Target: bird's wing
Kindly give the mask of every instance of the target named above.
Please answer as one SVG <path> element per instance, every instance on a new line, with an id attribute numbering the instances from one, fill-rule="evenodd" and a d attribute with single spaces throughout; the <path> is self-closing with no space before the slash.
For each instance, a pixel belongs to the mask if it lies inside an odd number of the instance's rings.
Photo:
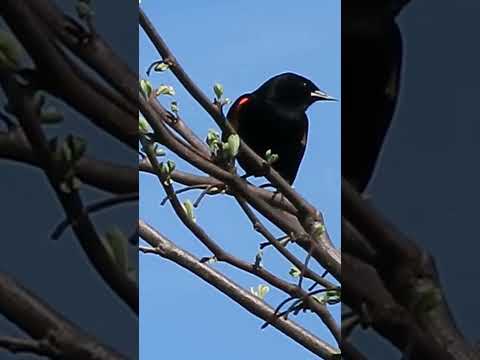
<path id="1" fill-rule="evenodd" d="M 308 129 L 309 125 L 307 116 L 305 115 L 300 119 L 303 123 L 301 127 L 296 128 L 302 132 L 291 133 L 294 135 L 294 139 L 288 147 L 282 148 L 278 150 L 280 158 L 277 166 L 287 180 L 292 184 L 297 176 L 306 149 L 308 137 Z"/>
<path id="2" fill-rule="evenodd" d="M 302 120 L 304 124 L 302 128 L 303 130 L 303 134 L 301 139 L 300 144 L 298 151 L 299 157 L 302 158 L 303 158 L 306 148 L 308 139 L 308 135 L 309 125 L 308 119 L 306 115 L 305 114 Z"/>
<path id="3" fill-rule="evenodd" d="M 305 116 L 303 120 L 304 122 L 304 131 L 303 136 L 301 140 L 301 145 L 304 151 L 306 147 L 308 139 L 308 131 L 309 123 L 307 117 Z"/>
<path id="4" fill-rule="evenodd" d="M 237 131 L 238 131 L 239 123 L 239 117 L 237 116 L 241 107 L 247 105 L 248 103 L 252 101 L 252 99 L 251 94 L 245 94 L 241 96 L 232 104 L 227 114 L 227 118 L 232 127 Z"/>
<path id="5" fill-rule="evenodd" d="M 390 72 L 387 84 L 385 91 L 386 96 L 392 103 L 392 116 L 397 101 L 400 88 L 401 74 L 403 55 L 403 41 L 401 33 L 399 27 L 395 24 L 393 31 L 393 41 L 396 43 L 393 47 L 392 52 L 390 58 Z"/>

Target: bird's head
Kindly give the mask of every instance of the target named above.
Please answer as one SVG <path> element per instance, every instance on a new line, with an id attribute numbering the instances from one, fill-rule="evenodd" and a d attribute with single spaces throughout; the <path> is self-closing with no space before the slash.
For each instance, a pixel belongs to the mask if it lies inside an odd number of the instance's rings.
<path id="1" fill-rule="evenodd" d="M 296 109 L 304 111 L 312 104 L 317 101 L 336 101 L 336 99 L 330 96 L 320 89 L 310 80 L 302 76 L 292 73 L 283 73 L 272 78 L 265 82 L 256 92 L 269 101 L 292 109 Z"/>

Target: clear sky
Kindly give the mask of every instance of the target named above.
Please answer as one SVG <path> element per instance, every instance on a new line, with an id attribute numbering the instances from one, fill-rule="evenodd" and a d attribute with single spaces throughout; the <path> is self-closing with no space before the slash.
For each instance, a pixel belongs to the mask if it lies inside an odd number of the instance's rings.
<path id="1" fill-rule="evenodd" d="M 243 93 L 252 91 L 271 76 L 286 71 L 293 71 L 309 78 L 331 95 L 340 99 L 340 0 L 307 0 L 294 7 L 290 1 L 244 1 L 240 2 L 212 1 L 205 2 L 191 1 L 162 2 L 143 0 L 141 5 L 188 73 L 205 92 L 213 97 L 212 85 L 216 82 L 223 83 L 226 96 L 233 100 Z M 212 287 L 185 270 L 158 257 L 141 255 L 140 260 L 140 354 L 142 359 L 207 357 L 212 360 L 272 357 L 279 359 L 315 359 L 316 357 L 274 329 L 259 330 L 262 322 Z M 340 103 L 316 103 L 309 110 L 310 128 L 308 148 L 295 184 L 296 189 L 323 212 L 331 238 L 338 246 L 340 237 Z M 197 222 L 228 250 L 245 259 L 253 261 L 261 238 L 251 230 L 251 226 L 234 201 L 226 197 L 209 197 L 196 212 Z M 170 206 L 159 206 L 163 195 L 156 178 L 141 174 L 140 217 L 159 229 L 178 245 L 201 257 L 211 254 L 189 233 L 172 213 Z M 215 124 L 169 73 L 153 74 L 151 80 L 155 86 L 165 83 L 175 86 L 181 114 L 202 139 Z M 149 64 L 159 57 L 140 30 L 140 74 L 144 74 Z M 264 255 L 264 266 L 289 280 L 289 265 L 270 250 Z M 262 282 L 255 278 L 231 269 L 222 264 L 215 264 L 216 268 L 224 272 L 245 288 L 255 287 Z M 320 337 L 332 340 L 324 326 L 310 314 L 300 315 L 296 319 Z M 271 290 L 265 300 L 275 307 L 286 296 Z M 177 167 L 183 170 L 192 170 L 185 162 L 177 161 Z M 193 192 L 182 195 L 182 199 L 194 199 L 198 194 Z M 168 106 L 170 99 L 165 98 L 163 102 Z M 337 318 L 340 309 L 335 307 Z M 178 159 L 168 153 L 169 158 Z"/>

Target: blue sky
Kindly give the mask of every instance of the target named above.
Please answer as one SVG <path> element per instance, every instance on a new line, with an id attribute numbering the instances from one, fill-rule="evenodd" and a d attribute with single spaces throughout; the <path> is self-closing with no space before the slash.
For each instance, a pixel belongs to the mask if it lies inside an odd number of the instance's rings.
<path id="1" fill-rule="evenodd" d="M 167 42 L 179 61 L 202 90 L 213 97 L 212 85 L 216 82 L 223 83 L 225 95 L 233 100 L 243 93 L 252 91 L 271 76 L 286 71 L 293 71 L 309 78 L 331 95 L 340 99 L 340 2 L 335 0 L 303 1 L 301 7 L 292 7 L 292 2 L 267 0 L 260 2 L 250 0 L 239 2 L 213 1 L 205 2 L 189 1 L 161 2 L 142 0 L 142 7 Z M 207 357 L 212 360 L 228 358 L 237 359 L 265 357 L 313 359 L 317 358 L 274 329 L 259 330 L 262 322 L 253 316 L 212 287 L 174 264 L 157 257 L 141 255 L 140 260 L 140 354 L 142 359 Z M 321 210 L 325 217 L 329 233 L 336 244 L 340 242 L 340 103 L 316 103 L 309 110 L 310 128 L 308 148 L 294 187 Z M 226 197 L 209 197 L 196 212 L 197 221 L 219 243 L 236 255 L 253 262 L 261 238 L 251 230 L 251 226 L 234 201 Z M 211 255 L 183 226 L 172 213 L 170 206 L 159 206 L 163 195 L 155 178 L 141 174 L 140 179 L 141 194 L 140 217 L 166 234 L 172 241 L 200 257 Z M 169 73 L 152 74 L 150 79 L 155 86 L 165 83 L 175 86 L 181 114 L 200 137 L 205 138 L 209 128 L 216 128 L 215 124 Z M 140 30 L 140 75 L 159 56 Z M 264 256 L 264 266 L 290 280 L 288 274 L 291 266 L 269 249 Z M 215 264 L 216 268 L 224 272 L 245 288 L 255 287 L 262 282 L 257 279 L 221 264 Z M 330 335 L 316 318 L 308 314 L 295 319 L 320 337 L 331 340 Z M 271 289 L 265 300 L 275 307 L 286 296 Z M 188 164 L 177 160 L 177 167 L 183 170 L 193 170 Z M 182 199 L 194 199 L 199 194 L 192 192 L 182 195 Z M 163 102 L 167 107 L 170 99 L 165 98 Z M 179 160 L 173 155 L 168 153 L 169 158 Z M 339 314 L 339 306 L 334 310 Z"/>

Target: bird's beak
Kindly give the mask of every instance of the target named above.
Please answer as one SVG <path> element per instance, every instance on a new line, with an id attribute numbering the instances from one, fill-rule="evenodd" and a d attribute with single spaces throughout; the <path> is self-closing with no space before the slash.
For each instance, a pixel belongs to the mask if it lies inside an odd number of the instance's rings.
<path id="1" fill-rule="evenodd" d="M 315 101 L 339 101 L 335 98 L 330 96 L 324 92 L 320 90 L 316 90 L 316 91 L 311 92 L 311 96 L 314 100 Z"/>

